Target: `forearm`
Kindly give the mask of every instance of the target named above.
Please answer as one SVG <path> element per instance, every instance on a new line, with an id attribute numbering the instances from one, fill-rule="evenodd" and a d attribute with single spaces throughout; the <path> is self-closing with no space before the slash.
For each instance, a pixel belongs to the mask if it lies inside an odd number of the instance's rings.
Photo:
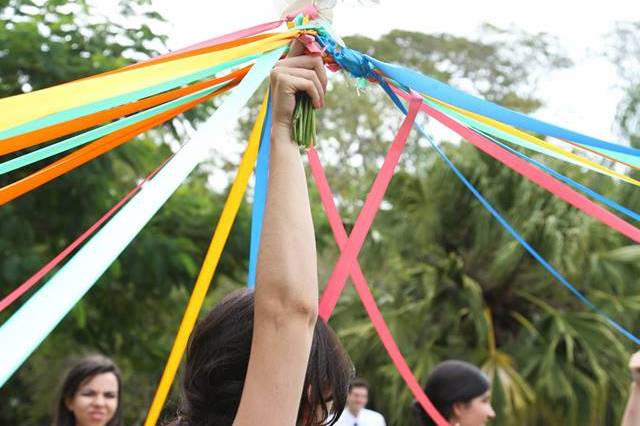
<path id="1" fill-rule="evenodd" d="M 634 381 L 631 386 L 630 392 L 627 404 L 621 426 L 640 426 L 640 390 Z"/>
<path id="2" fill-rule="evenodd" d="M 261 237 L 257 271 L 256 305 L 257 311 L 263 308 L 269 313 L 300 313 L 315 321 L 318 292 L 315 237 L 309 202 L 306 178 L 298 146 L 292 141 L 290 127 L 276 124 L 272 130 L 268 189 Z"/>

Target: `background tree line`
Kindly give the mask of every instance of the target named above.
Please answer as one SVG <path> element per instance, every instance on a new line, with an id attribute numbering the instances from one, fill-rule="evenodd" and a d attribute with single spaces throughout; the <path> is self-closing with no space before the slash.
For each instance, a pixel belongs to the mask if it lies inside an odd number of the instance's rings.
<path id="1" fill-rule="evenodd" d="M 400 347 L 419 379 L 442 359 L 456 357 L 482 365 L 493 378 L 498 425 L 617 425 L 630 383 L 625 362 L 632 348 L 599 317 L 586 310 L 542 268 L 498 225 L 426 144 L 413 136 L 360 257 L 368 281 Z M 125 373 L 126 424 L 138 424 L 144 418 L 226 195 L 208 185 L 208 170 L 221 167 L 232 175 L 235 166 L 214 158 L 195 172 L 12 379 L 0 391 L 0 424 L 47 425 L 55 386 L 70 357 L 97 350 L 115 358 Z M 469 179 L 560 272 L 610 314 L 633 330 L 639 318 L 640 248 L 529 183 L 463 141 L 442 142 L 445 152 Z M 0 96 L 4 97 L 105 71 L 157 53 L 153 47 L 162 45 L 165 37 L 151 30 L 161 20 L 149 0 L 121 1 L 123 21 L 118 24 L 95 17 L 87 1 L 0 0 Z M 186 137 L 184 127 L 202 121 L 216 105 L 208 103 L 0 209 L 0 295 L 6 294 L 68 244 L 156 166 Z M 486 26 L 472 39 L 445 34 L 427 34 L 395 30 L 375 40 L 356 35 L 345 39 L 348 45 L 384 60 L 400 63 L 514 109 L 529 113 L 543 106 L 535 84 L 549 72 L 572 65 L 553 37 Z M 345 223 L 353 222 L 401 117 L 376 87 L 369 87 L 358 97 L 353 80 L 333 75 L 326 108 L 322 113 L 318 144 Z M 360 374 L 373 382 L 373 407 L 385 414 L 391 425 L 411 425 L 411 395 L 387 357 L 353 290 L 348 287 L 331 322 L 344 342 Z M 625 90 L 616 123 L 622 136 L 640 145 L 640 83 L 637 72 L 640 53 L 640 23 L 625 23 L 611 29 L 609 57 L 618 67 Z M 250 194 L 241 208 L 205 307 L 209 308 L 226 293 L 246 283 L 251 201 Z M 543 162 L 634 210 L 640 210 L 640 195 L 634 188 L 545 157 Z M 322 283 L 327 279 L 338 254 L 318 198 L 312 189 Z M 259 96 L 241 122 L 237 137 L 245 139 Z M 0 177 L 1 186 L 39 168 L 35 166 Z M 175 392 L 165 412 L 172 413 L 179 394 Z M 2 322 L 16 309 L 0 314 Z"/>

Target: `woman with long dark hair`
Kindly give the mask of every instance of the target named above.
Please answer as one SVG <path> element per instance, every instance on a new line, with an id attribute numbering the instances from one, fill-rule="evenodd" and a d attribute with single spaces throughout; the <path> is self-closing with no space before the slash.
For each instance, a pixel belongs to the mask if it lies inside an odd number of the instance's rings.
<path id="1" fill-rule="evenodd" d="M 454 426 L 485 426 L 490 419 L 495 418 L 495 413 L 491 405 L 490 399 L 491 393 L 489 380 L 483 372 L 473 365 L 462 361 L 448 360 L 437 365 L 427 378 L 424 388 L 425 392 L 440 414 Z M 417 421 L 420 426 L 430 426 L 435 424 L 428 415 L 418 404 L 414 403 Z"/>
<path id="2" fill-rule="evenodd" d="M 258 260 L 255 292 L 244 290 L 229 295 L 198 323 L 190 339 L 182 381 L 183 398 L 178 417 L 171 425 L 190 426 L 316 426 L 334 424 L 344 407 L 353 366 L 335 335 L 323 321 L 318 319 L 318 285 L 315 240 L 305 174 L 297 144 L 292 140 L 291 127 L 297 92 L 304 92 L 310 97 L 315 108 L 323 107 L 327 79 L 321 57 L 303 56 L 304 48 L 299 42 L 293 42 L 288 57 L 279 62 L 271 75 L 272 125 L 268 188 Z"/>
<path id="3" fill-rule="evenodd" d="M 65 376 L 61 385 L 60 393 L 56 405 L 53 426 L 122 426 L 121 381 L 120 371 L 113 361 L 101 355 L 90 355 L 75 363 Z"/>

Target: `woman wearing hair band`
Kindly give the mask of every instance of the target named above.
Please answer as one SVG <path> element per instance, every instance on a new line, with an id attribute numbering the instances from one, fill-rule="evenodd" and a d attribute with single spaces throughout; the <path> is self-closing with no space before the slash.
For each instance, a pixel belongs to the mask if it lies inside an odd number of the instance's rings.
<path id="1" fill-rule="evenodd" d="M 430 373 L 424 387 L 424 391 L 440 414 L 454 426 L 485 426 L 489 420 L 496 416 L 490 402 L 490 383 L 486 375 L 476 367 L 468 363 L 454 360 L 450 360 L 441 363 Z M 433 421 L 417 402 L 413 404 L 418 424 L 424 426 L 436 425 Z"/>
<path id="2" fill-rule="evenodd" d="M 351 363 L 335 335 L 323 321 L 318 321 L 318 285 L 315 240 L 305 174 L 298 147 L 291 137 L 291 124 L 297 92 L 307 92 L 315 108 L 323 107 L 327 79 L 321 57 L 303 56 L 304 48 L 299 42 L 294 42 L 287 58 L 279 62 L 271 74 L 272 126 L 268 189 L 259 252 L 255 293 L 247 290 L 236 292 L 227 297 L 197 324 L 189 343 L 182 382 L 183 399 L 178 418 L 171 424 L 182 426 L 316 426 L 333 424 L 344 408 L 347 390 L 352 371 Z"/>

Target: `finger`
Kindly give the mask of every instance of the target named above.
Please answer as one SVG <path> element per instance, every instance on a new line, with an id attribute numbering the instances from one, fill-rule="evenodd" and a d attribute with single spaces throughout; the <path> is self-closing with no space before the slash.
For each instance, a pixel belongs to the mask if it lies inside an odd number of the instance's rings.
<path id="1" fill-rule="evenodd" d="M 305 54 L 305 48 L 304 44 L 297 39 L 294 39 L 289 46 L 289 50 L 287 54 L 287 58 L 290 58 L 297 57 Z"/>
<path id="2" fill-rule="evenodd" d="M 305 55 L 285 59 L 278 62 L 277 66 L 292 68 L 302 68 L 315 70 L 321 83 L 322 83 L 323 91 L 326 91 L 327 80 L 328 81 L 325 67 L 321 57 L 319 56 L 311 56 Z"/>
<path id="3" fill-rule="evenodd" d="M 297 68 L 279 67 L 279 71 L 283 73 L 302 78 L 312 81 L 316 87 L 316 89 L 321 96 L 322 100 L 322 105 L 324 105 L 324 88 L 317 74 L 314 70 L 310 70 L 302 68 Z"/>
<path id="4" fill-rule="evenodd" d="M 317 108 L 322 108 L 322 99 L 320 93 L 312 81 L 304 78 L 298 77 L 292 75 L 288 77 L 291 85 L 290 87 L 295 90 L 293 92 L 303 91 L 307 93 L 311 99 L 313 104 Z"/>

